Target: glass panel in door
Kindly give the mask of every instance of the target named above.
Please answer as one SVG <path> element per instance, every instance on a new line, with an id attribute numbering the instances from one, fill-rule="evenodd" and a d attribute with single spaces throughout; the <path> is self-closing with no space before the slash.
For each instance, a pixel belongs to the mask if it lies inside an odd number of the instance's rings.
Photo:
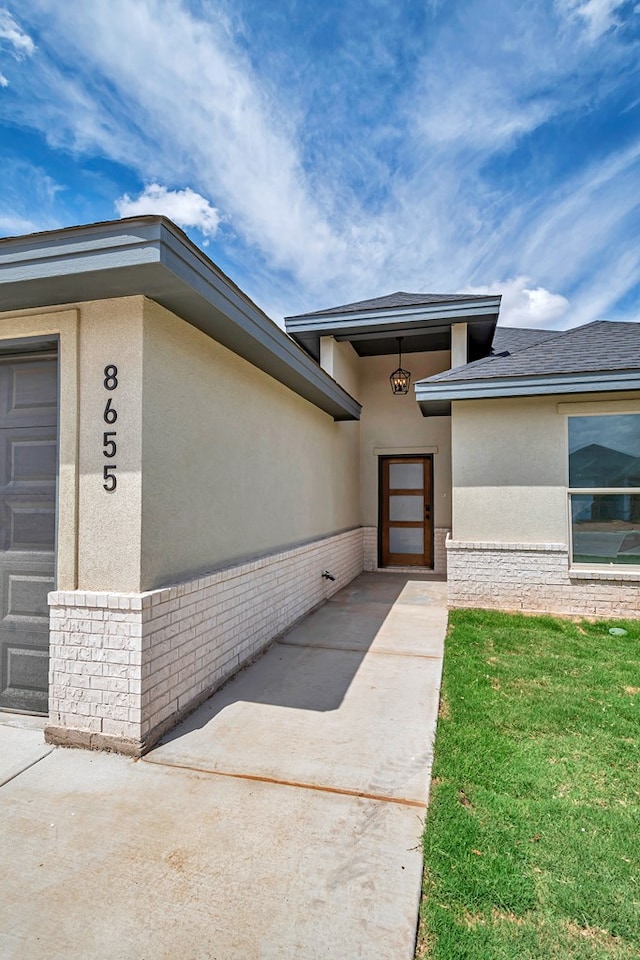
<path id="1" fill-rule="evenodd" d="M 432 457 L 426 455 L 409 457 L 385 457 L 380 460 L 380 561 L 382 566 L 432 566 L 432 508 L 431 497 Z"/>

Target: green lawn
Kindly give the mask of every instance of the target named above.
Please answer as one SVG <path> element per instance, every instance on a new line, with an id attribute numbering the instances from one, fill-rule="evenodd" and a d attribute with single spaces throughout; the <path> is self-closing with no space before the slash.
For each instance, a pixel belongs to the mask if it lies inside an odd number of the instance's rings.
<path id="1" fill-rule="evenodd" d="M 425 874 L 417 957 L 439 960 L 490 960 L 640 958 L 640 622 L 591 622 L 474 611 L 456 611 L 450 616 L 430 803 L 424 840 Z M 611 626 L 625 627 L 627 636 L 609 635 Z"/>

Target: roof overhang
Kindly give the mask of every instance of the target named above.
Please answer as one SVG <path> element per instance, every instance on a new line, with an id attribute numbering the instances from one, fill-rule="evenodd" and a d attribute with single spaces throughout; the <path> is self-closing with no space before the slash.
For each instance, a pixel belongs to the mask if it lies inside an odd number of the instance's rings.
<path id="1" fill-rule="evenodd" d="M 424 416 L 435 416 L 450 415 L 452 402 L 458 400 L 468 400 L 498 398 L 627 391 L 640 389 L 640 370 L 625 371 L 616 371 L 551 375 L 536 377 L 517 377 L 448 382 L 417 381 L 414 387 L 416 398 Z"/>
<path id="2" fill-rule="evenodd" d="M 0 312 L 138 295 L 153 299 L 338 420 L 359 420 L 361 405 L 345 391 L 244 294 L 181 230 L 165 217 L 140 217 L 64 229 L 0 240 Z"/>
<path id="3" fill-rule="evenodd" d="M 328 313 L 287 317 L 285 321 L 286 330 L 314 359 L 320 359 L 320 337 L 333 336 L 337 341 L 349 341 L 360 356 L 385 355 L 397 351 L 397 337 L 403 337 L 402 349 L 403 353 L 450 349 L 451 325 L 464 322 L 468 323 L 469 355 L 473 358 L 488 354 L 499 314 L 500 296 L 483 298 L 450 300 L 422 305 L 370 310 L 337 315 Z"/>

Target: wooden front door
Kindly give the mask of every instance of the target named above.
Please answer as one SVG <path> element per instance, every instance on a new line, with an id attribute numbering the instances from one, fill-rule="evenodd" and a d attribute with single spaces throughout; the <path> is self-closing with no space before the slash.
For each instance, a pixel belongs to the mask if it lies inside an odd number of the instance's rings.
<path id="1" fill-rule="evenodd" d="M 382 566 L 405 566 L 409 565 L 433 567 L 432 494 L 432 456 L 426 456 L 386 457 L 380 459 L 380 513 L 381 524 L 380 561 Z"/>

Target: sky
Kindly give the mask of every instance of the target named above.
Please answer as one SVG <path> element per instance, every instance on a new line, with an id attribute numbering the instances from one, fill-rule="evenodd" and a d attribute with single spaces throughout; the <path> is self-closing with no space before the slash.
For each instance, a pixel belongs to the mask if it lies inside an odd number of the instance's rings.
<path id="1" fill-rule="evenodd" d="M 0 0 L 0 237 L 140 214 L 167 214 L 277 323 L 281 317 L 395 292 L 502 293 L 501 324 L 562 329 L 597 319 L 640 320 L 640 0 L 229 0 Z"/>

